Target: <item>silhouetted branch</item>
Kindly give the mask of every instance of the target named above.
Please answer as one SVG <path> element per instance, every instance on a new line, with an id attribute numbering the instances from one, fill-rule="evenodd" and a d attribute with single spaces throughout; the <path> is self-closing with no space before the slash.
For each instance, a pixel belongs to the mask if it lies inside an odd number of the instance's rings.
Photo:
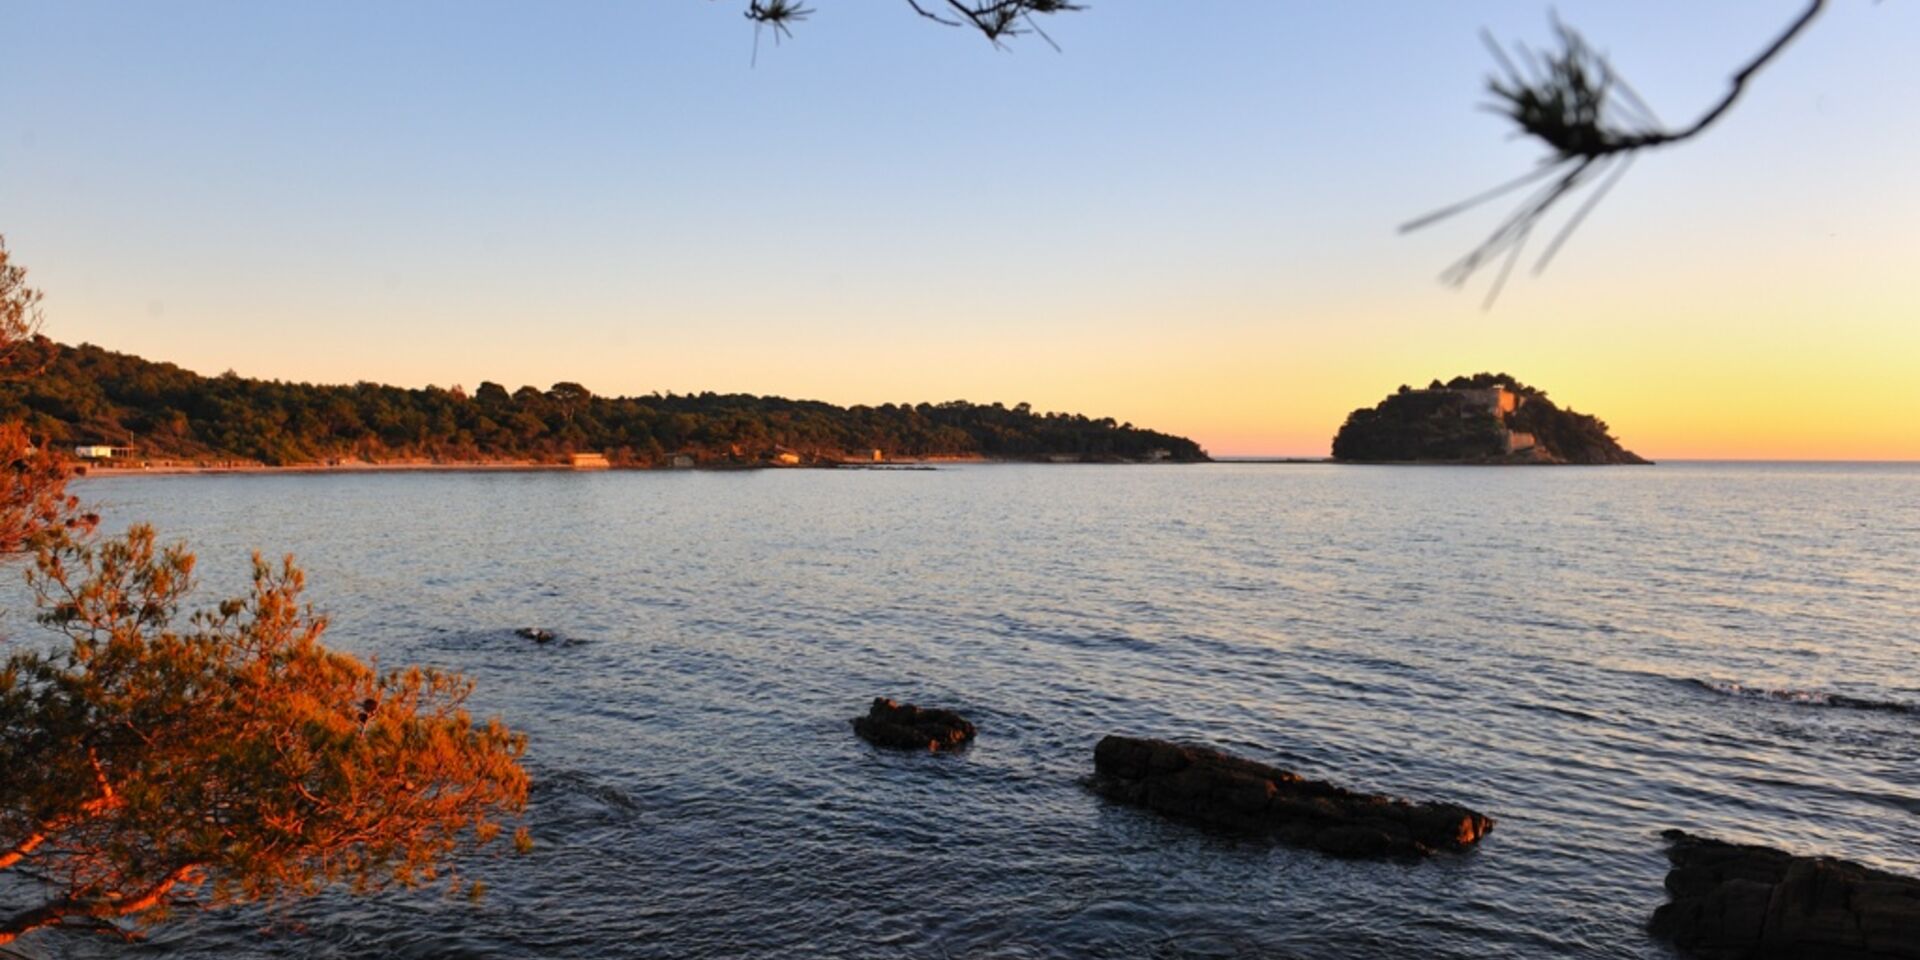
<path id="1" fill-rule="evenodd" d="M 921 16 L 942 24 L 957 27 L 971 25 L 998 46 L 1002 38 L 1032 32 L 1058 50 L 1058 46 L 1032 21 L 1032 15 L 1068 12 L 1084 9 L 1084 5 L 1063 0 L 993 0 L 969 3 L 958 0 L 943 0 L 952 15 L 943 16 L 930 11 L 918 0 L 906 0 L 909 6 Z M 954 15 L 961 19 L 949 19 Z"/>
<path id="2" fill-rule="evenodd" d="M 1618 74 L 1604 56 L 1595 53 L 1577 32 L 1555 20 L 1561 49 L 1548 55 L 1516 44 L 1512 58 L 1484 32 L 1483 37 L 1499 68 L 1487 83 L 1495 101 L 1487 106 L 1513 122 L 1522 134 L 1539 140 L 1553 150 L 1537 169 L 1490 190 L 1403 224 L 1399 231 L 1410 233 L 1551 175 L 1558 177 L 1518 206 L 1485 241 L 1446 270 L 1441 279 L 1459 287 L 1490 262 L 1506 256 L 1486 302 L 1491 306 L 1536 225 L 1560 202 L 1597 178 L 1602 183 L 1558 232 L 1533 270 L 1543 270 L 1578 226 L 1621 177 L 1638 151 L 1682 142 L 1700 134 L 1724 116 L 1745 90 L 1752 77 L 1782 52 L 1826 6 L 1826 0 L 1815 0 L 1768 46 L 1734 75 L 1725 96 L 1687 127 L 1666 129 L 1643 99 Z"/>
<path id="3" fill-rule="evenodd" d="M 782 37 L 791 37 L 791 24 L 805 20 L 813 11 L 798 0 L 751 0 L 744 16 L 755 23 L 754 45 L 750 65 L 757 65 L 757 55 L 760 30 L 764 26 L 773 28 L 776 46 Z"/>
<path id="4" fill-rule="evenodd" d="M 805 20 L 813 11 L 796 0 L 750 0 L 745 17 L 758 25 L 762 24 L 771 26 L 780 33 L 790 36 L 790 24 Z"/>
<path id="5" fill-rule="evenodd" d="M 944 26 L 976 29 L 996 46 L 1002 46 L 1003 39 L 1030 33 L 1038 36 L 1058 51 L 1058 46 L 1034 20 L 1034 16 L 1083 10 L 1086 4 L 1063 0 L 906 0 L 907 5 L 920 16 Z M 813 11 L 797 0 L 750 0 L 744 15 L 756 25 L 756 57 L 758 28 L 766 25 L 774 28 L 776 40 L 791 36 L 791 24 L 805 19 Z"/>

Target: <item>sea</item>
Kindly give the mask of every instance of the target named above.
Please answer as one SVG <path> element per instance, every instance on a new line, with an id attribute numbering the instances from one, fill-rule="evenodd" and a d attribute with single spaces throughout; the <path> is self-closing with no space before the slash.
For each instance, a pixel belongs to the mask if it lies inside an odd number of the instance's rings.
<path id="1" fill-rule="evenodd" d="M 1135 466 L 970 464 L 933 469 L 115 476 L 76 485 L 113 531 L 143 521 L 196 550 L 204 605 L 243 590 L 252 552 L 297 555 L 332 645 L 389 666 L 432 664 L 473 678 L 475 712 L 499 715 L 529 736 L 531 854 L 491 847 L 459 864 L 491 889 L 478 903 L 433 890 L 328 895 L 271 909 L 184 910 L 134 943 L 61 933 L 18 943 L 28 957 L 307 958 L 1660 958 L 1674 955 L 1644 929 L 1665 894 L 1662 830 L 1673 828 L 1920 875 L 1920 464 L 1695 463 L 1613 468 L 1507 468 L 1221 463 Z M 1478 849 L 1416 862 L 1346 861 L 1115 806 L 1085 789 L 1096 741 L 1112 732 L 1201 743 L 1364 790 L 1463 803 L 1498 820 Z M 848 721 L 880 696 L 961 710 L 979 726 L 977 742 L 956 755 L 881 752 L 854 737 Z M 11 643 L 48 643 L 15 568 L 0 577 Z M 555 633 L 544 645 L 515 634 L 527 626 Z"/>

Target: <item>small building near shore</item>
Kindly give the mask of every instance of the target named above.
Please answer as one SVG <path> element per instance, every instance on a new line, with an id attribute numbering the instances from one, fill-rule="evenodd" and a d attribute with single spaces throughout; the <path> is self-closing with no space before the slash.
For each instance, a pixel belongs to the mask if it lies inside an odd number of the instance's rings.
<path id="1" fill-rule="evenodd" d="M 570 454 L 570 464 L 573 469 L 581 470 L 609 469 L 611 465 L 606 455 L 598 452 L 578 452 Z"/>
<path id="2" fill-rule="evenodd" d="M 872 449 L 870 460 L 875 463 L 884 462 L 885 458 L 883 450 L 879 449 Z"/>
<path id="3" fill-rule="evenodd" d="M 797 453 L 790 451 L 781 451 L 776 453 L 773 459 L 776 464 L 791 466 L 797 465 L 801 462 L 801 458 Z"/>
<path id="4" fill-rule="evenodd" d="M 134 456 L 136 449 L 130 446 L 116 446 L 100 444 L 84 444 L 74 447 L 74 455 L 79 459 L 91 461 L 100 461 L 129 459 Z"/>
<path id="5" fill-rule="evenodd" d="M 689 469 L 695 467 L 695 458 L 689 454 L 682 453 L 673 455 L 667 460 L 667 467 L 674 469 Z"/>

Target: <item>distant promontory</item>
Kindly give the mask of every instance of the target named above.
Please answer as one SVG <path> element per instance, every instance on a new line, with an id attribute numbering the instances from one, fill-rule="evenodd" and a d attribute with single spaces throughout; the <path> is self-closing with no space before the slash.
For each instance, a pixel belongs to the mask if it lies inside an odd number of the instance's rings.
<path id="1" fill-rule="evenodd" d="M 1404 385 L 1375 406 L 1353 411 L 1333 439 L 1333 459 L 1352 462 L 1423 462 L 1479 464 L 1644 464 L 1650 462 L 1623 448 L 1600 419 L 1555 406 L 1544 391 L 1523 384 L 1506 374 L 1478 373 L 1415 389 Z"/>
<path id="2" fill-rule="evenodd" d="M 742 467 L 952 459 L 1088 462 L 1205 461 L 1208 455 L 1195 441 L 1104 418 L 962 401 L 846 406 L 768 396 L 706 393 L 604 397 L 574 382 L 514 389 L 486 381 L 470 392 L 458 386 L 414 389 L 370 383 L 322 385 L 253 379 L 229 373 L 213 377 L 91 345 L 67 346 L 37 337 L 36 377 L 0 384 L 0 419 L 23 421 L 35 438 L 104 465 L 335 466 L 394 464 L 491 464 Z"/>

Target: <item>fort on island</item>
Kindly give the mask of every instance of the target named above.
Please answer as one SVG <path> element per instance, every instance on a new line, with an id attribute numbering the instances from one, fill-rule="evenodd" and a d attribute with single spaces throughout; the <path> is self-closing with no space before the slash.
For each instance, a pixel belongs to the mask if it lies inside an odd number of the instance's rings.
<path id="1" fill-rule="evenodd" d="M 1491 414 L 1497 422 L 1502 453 L 1509 456 L 1529 451 L 1537 447 L 1537 440 L 1532 433 L 1512 429 L 1508 424 L 1508 416 L 1517 412 L 1527 398 L 1501 384 L 1488 387 L 1432 387 L 1410 392 L 1424 394 L 1447 394 L 1460 398 L 1463 417 L 1479 413 Z"/>
<path id="2" fill-rule="evenodd" d="M 1555 406 L 1545 392 L 1525 385 L 1505 374 L 1482 373 L 1445 382 L 1436 380 L 1423 390 L 1404 386 L 1373 407 L 1353 410 L 1333 440 L 1333 457 L 1339 461 L 1483 464 L 1630 464 L 1647 462 L 1620 446 L 1600 419 Z"/>

